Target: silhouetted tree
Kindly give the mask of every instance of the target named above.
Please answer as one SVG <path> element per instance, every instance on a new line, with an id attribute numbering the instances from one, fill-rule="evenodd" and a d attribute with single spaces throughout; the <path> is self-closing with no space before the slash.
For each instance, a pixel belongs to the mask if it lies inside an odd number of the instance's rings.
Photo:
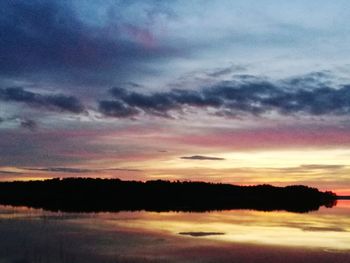
<path id="1" fill-rule="evenodd" d="M 268 211 L 273 210 L 284 210 L 298 212 L 306 212 L 319 209 L 322 205 L 330 207 L 336 203 L 336 195 L 331 192 L 321 192 L 317 189 L 301 185 L 296 185 L 284 187 L 276 187 L 269 185 L 243 186 L 197 182 L 189 182 L 154 180 L 145 182 L 131 181 L 124 181 L 116 179 L 68 178 L 62 179 L 57 178 L 43 181 L 32 181 L 0 182 L 0 204 L 22 205 L 50 210 L 73 211 L 77 212 L 104 211 L 138 210 L 161 211 L 201 211 L 235 209 L 252 209 Z"/>

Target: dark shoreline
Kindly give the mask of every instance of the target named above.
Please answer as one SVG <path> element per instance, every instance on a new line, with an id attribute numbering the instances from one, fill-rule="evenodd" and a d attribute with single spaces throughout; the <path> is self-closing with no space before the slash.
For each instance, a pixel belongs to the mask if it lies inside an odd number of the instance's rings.
<path id="1" fill-rule="evenodd" d="M 336 199 L 339 200 L 350 200 L 350 196 L 336 196 Z"/>
<path id="2" fill-rule="evenodd" d="M 301 185 L 278 187 L 269 185 L 241 186 L 226 184 L 219 184 L 200 182 L 173 182 L 160 180 L 143 182 L 133 181 L 124 181 L 117 179 L 66 178 L 62 179 L 57 178 L 43 181 L 30 181 L 0 182 L 0 204 L 18 206 L 25 206 L 53 211 L 76 212 L 130 211 L 144 210 L 149 211 L 174 211 L 201 212 L 217 210 L 250 209 L 264 211 L 282 210 L 301 213 L 317 210 L 322 206 L 330 207 L 334 206 L 338 197 L 333 192 L 322 192 L 317 189 Z"/>

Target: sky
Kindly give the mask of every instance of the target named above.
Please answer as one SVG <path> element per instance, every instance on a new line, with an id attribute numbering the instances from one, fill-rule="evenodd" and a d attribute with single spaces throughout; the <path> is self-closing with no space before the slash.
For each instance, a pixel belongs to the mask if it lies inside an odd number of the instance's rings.
<path id="1" fill-rule="evenodd" d="M 268 183 L 276 185 L 303 184 L 350 195 L 350 40 L 350 2 L 344 0 L 332 1 L 240 0 L 232 1 L 180 0 L 176 1 L 140 0 L 120 1 L 114 0 L 49 0 L 15 1 L 5 0 L 0 2 L 0 180 L 22 180 L 78 176 L 116 178 L 135 180 L 155 180 L 159 179 L 222 182 L 245 185 Z"/>

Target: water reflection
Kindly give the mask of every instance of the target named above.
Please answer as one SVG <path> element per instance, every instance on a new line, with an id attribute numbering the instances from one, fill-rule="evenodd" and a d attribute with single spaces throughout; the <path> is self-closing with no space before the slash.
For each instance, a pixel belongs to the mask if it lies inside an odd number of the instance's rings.
<path id="1" fill-rule="evenodd" d="M 350 249 L 350 209 L 344 209 L 340 203 L 339 207 L 332 209 L 322 208 L 317 212 L 305 214 L 292 213 L 288 212 L 267 212 L 243 210 L 203 213 L 159 213 L 139 212 L 137 217 L 128 218 L 127 213 L 122 213 L 117 217 L 113 214 L 100 214 L 99 216 L 108 227 L 120 227 L 144 230 L 155 230 L 165 232 L 169 234 L 188 233 L 225 233 L 225 235 L 203 235 L 207 238 L 229 242 L 242 242 L 247 243 L 292 246 L 340 249 Z"/>
<path id="2" fill-rule="evenodd" d="M 311 262 L 350 262 L 350 201 L 341 201 L 333 209 L 323 208 L 316 212 L 305 214 L 285 212 L 269 212 L 238 210 L 205 213 L 147 212 L 132 212 L 84 214 L 70 213 L 57 213 L 22 207 L 18 208 L 0 206 L 0 262 L 164 262 L 231 262 L 235 260 L 239 262 L 266 262 L 266 254 L 271 262 L 297 262 L 301 259 Z"/>
<path id="3" fill-rule="evenodd" d="M 226 233 L 220 232 L 181 232 L 178 234 L 182 235 L 186 235 L 196 237 L 202 237 L 206 236 L 219 235 L 223 235 Z"/>

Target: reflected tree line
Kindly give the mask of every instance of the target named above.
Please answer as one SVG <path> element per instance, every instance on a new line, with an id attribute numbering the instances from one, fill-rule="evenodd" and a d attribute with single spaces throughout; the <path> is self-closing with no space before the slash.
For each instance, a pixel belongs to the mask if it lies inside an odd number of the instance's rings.
<path id="1" fill-rule="evenodd" d="M 226 184 L 219 184 L 200 182 L 173 182 L 160 180 L 143 182 L 137 181 L 124 181 L 116 179 L 68 178 L 62 179 L 57 178 L 41 181 L 30 181 L 0 182 L 0 204 L 19 206 L 26 206 L 54 211 L 77 212 L 122 211 L 135 211 L 139 210 L 154 211 L 187 211 L 202 212 L 214 210 L 249 209 L 266 211 L 281 210 L 296 212 L 306 212 L 317 210 L 322 206 L 331 207 L 335 205 L 337 197 L 333 192 L 322 192 L 317 189 L 301 185 L 297 185 L 282 187 L 277 187 L 269 185 L 241 186 Z"/>

